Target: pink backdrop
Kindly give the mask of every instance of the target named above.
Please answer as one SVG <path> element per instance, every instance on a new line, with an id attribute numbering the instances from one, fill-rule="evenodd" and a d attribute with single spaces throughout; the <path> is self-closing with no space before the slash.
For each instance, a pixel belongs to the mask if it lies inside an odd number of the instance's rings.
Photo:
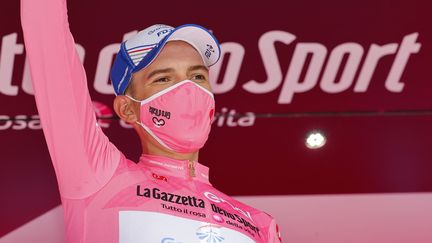
<path id="1" fill-rule="evenodd" d="M 200 160 L 211 168 L 211 181 L 218 188 L 231 195 L 243 196 L 270 212 L 282 223 L 285 238 L 305 242 L 333 242 L 322 233 L 309 238 L 315 233 L 306 229 L 330 225 L 317 231 L 333 235 L 331 228 L 348 224 L 346 235 L 375 238 L 367 224 L 354 212 L 364 193 L 372 197 L 362 208 L 381 212 L 386 209 L 386 202 L 398 204 L 393 212 L 370 214 L 371 221 L 384 222 L 400 220 L 401 224 L 395 228 L 383 223 L 381 235 L 389 236 L 412 222 L 418 222 L 419 227 L 410 228 L 410 232 L 426 242 L 432 242 L 432 237 L 422 231 L 422 225 L 432 225 L 426 218 L 417 219 L 418 215 L 432 215 L 431 198 L 421 196 L 432 192 L 432 146 L 432 75 L 430 66 L 432 59 L 431 3 L 427 1 L 296 1 L 273 1 L 269 3 L 237 3 L 232 1 L 202 2 L 99 1 L 69 0 L 69 12 L 71 27 L 87 72 L 90 90 L 99 116 L 108 118 L 101 121 L 112 141 L 132 159 L 139 156 L 138 142 L 133 132 L 112 115 L 111 105 L 113 97 L 108 77 L 113 56 L 124 36 L 155 23 L 165 23 L 175 26 L 186 23 L 198 23 L 212 30 L 220 42 L 224 53 L 222 61 L 211 70 L 219 117 L 215 122 L 209 142 L 201 153 Z M 0 5 L 2 12 L 0 16 L 0 144 L 2 155 L 0 215 L 0 236 L 4 236 L 28 222 L 57 207 L 60 203 L 55 178 L 37 117 L 19 22 L 19 1 L 2 1 Z M 313 130 L 321 130 L 327 137 L 327 145 L 318 150 L 310 150 L 303 145 L 306 134 Z M 320 197 L 335 199 L 329 204 L 331 216 L 353 211 L 345 220 L 331 217 Z M 292 201 L 298 198 L 315 204 L 310 207 L 300 207 Z M 409 201 L 385 197 L 390 193 L 396 193 Z M 318 220 L 321 215 L 329 221 L 312 220 L 312 212 Z M 364 231 L 354 226 L 364 222 Z M 404 207 L 414 210 L 402 213 Z M 265 197 L 276 194 L 282 198 Z"/>

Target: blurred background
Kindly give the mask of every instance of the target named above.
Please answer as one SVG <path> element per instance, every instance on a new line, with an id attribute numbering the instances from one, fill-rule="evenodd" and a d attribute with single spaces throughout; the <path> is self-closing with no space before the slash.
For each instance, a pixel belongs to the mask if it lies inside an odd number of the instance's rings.
<path id="1" fill-rule="evenodd" d="M 109 70 L 120 43 L 127 36 L 156 23 L 176 26 L 187 23 L 200 24 L 210 29 L 220 42 L 223 54 L 219 63 L 211 69 L 211 80 L 216 97 L 217 113 L 210 138 L 200 155 L 200 162 L 210 167 L 210 180 L 216 188 L 273 215 L 279 222 L 284 242 L 432 242 L 432 42 L 431 17 L 432 3 L 428 1 L 354 1 L 330 0 L 246 2 L 226 1 L 128 1 L 76 0 L 68 2 L 70 26 L 87 73 L 88 83 L 100 124 L 113 143 L 134 161 L 140 154 L 139 142 L 133 130 L 114 116 L 112 106 L 113 92 L 109 79 Z M 0 2 L 0 136 L 1 160 L 0 242 L 62 242 L 62 215 L 56 180 L 37 114 L 19 19 L 19 0 Z"/>

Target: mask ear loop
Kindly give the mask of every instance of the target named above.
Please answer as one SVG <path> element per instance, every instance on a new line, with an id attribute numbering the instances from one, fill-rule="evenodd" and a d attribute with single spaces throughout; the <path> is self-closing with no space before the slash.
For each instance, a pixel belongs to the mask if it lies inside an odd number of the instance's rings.
<path id="1" fill-rule="evenodd" d="M 126 94 L 125 96 L 127 97 L 133 101 L 140 103 L 144 100 L 141 101 L 134 98 Z"/>
<path id="2" fill-rule="evenodd" d="M 126 94 L 124 95 L 133 101 L 141 104 L 141 101 L 134 98 Z M 143 126 L 143 124 L 141 122 L 136 121 L 134 122 L 140 125 Z"/>
<path id="3" fill-rule="evenodd" d="M 128 95 L 124 95 L 133 101 L 139 103 L 140 103 L 141 106 L 142 101 L 136 99 Z M 150 129 L 149 129 L 140 121 L 141 122 L 136 121 L 134 122 L 138 124 L 141 126 L 142 126 L 148 133 Z"/>

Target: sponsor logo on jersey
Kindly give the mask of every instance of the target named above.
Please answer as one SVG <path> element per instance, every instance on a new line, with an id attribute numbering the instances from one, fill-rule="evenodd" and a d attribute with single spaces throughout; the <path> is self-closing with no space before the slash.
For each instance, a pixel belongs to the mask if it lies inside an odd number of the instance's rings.
<path id="1" fill-rule="evenodd" d="M 162 191 L 158 188 L 142 188 L 141 185 L 137 185 L 136 191 L 136 195 L 140 197 L 152 198 L 155 199 L 167 202 L 169 202 L 181 205 L 190 206 L 194 207 L 205 208 L 205 204 L 204 200 L 197 198 L 194 196 L 185 196 L 166 192 Z"/>
<path id="2" fill-rule="evenodd" d="M 259 234 L 259 228 L 255 226 L 251 223 L 242 217 L 237 214 L 233 214 L 229 212 L 224 209 L 219 207 L 212 203 L 211 206 L 213 212 L 217 213 L 233 220 L 234 220 L 242 225 L 258 234 Z M 237 227 L 236 223 L 235 223 L 230 224 Z"/>
<path id="3" fill-rule="evenodd" d="M 217 203 L 225 203 L 232 207 L 232 209 L 233 209 L 241 213 L 246 217 L 250 219 L 252 221 L 254 221 L 251 216 L 251 213 L 245 210 L 240 209 L 240 208 L 233 205 L 233 204 L 221 197 L 219 197 L 216 195 L 210 192 L 204 192 L 204 196 L 211 201 Z"/>
<path id="4" fill-rule="evenodd" d="M 224 219 L 220 216 L 216 214 L 215 213 L 212 217 L 215 221 L 219 223 L 223 223 L 224 221 Z"/>
<path id="5" fill-rule="evenodd" d="M 155 179 L 162 180 L 166 182 L 167 182 L 167 178 L 164 176 L 159 175 L 155 173 L 152 173 L 152 177 Z"/>
<path id="6" fill-rule="evenodd" d="M 175 240 L 174 238 L 170 237 L 165 237 L 163 238 L 162 238 L 160 242 L 163 243 L 182 243 L 180 242 Z"/>
<path id="7" fill-rule="evenodd" d="M 225 239 L 221 234 L 220 230 L 221 226 L 212 224 L 208 224 L 210 225 L 205 225 L 198 228 L 196 234 L 196 235 L 200 241 L 200 242 L 217 243 L 224 241 Z"/>

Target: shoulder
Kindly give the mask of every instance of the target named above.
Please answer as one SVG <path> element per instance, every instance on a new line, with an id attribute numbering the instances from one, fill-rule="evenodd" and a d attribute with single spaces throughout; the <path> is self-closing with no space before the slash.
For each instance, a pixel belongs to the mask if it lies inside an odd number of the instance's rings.
<path id="1" fill-rule="evenodd" d="M 204 196 L 210 201 L 212 211 L 223 215 L 227 217 L 231 217 L 232 219 L 242 223 L 242 226 L 244 226 L 250 230 L 262 236 L 267 242 L 276 243 L 282 242 L 278 224 L 274 218 L 269 214 L 261 210 L 241 201 L 241 197 L 237 198 L 234 198 L 223 193 L 217 189 L 211 188 L 212 189 L 204 192 Z"/>

